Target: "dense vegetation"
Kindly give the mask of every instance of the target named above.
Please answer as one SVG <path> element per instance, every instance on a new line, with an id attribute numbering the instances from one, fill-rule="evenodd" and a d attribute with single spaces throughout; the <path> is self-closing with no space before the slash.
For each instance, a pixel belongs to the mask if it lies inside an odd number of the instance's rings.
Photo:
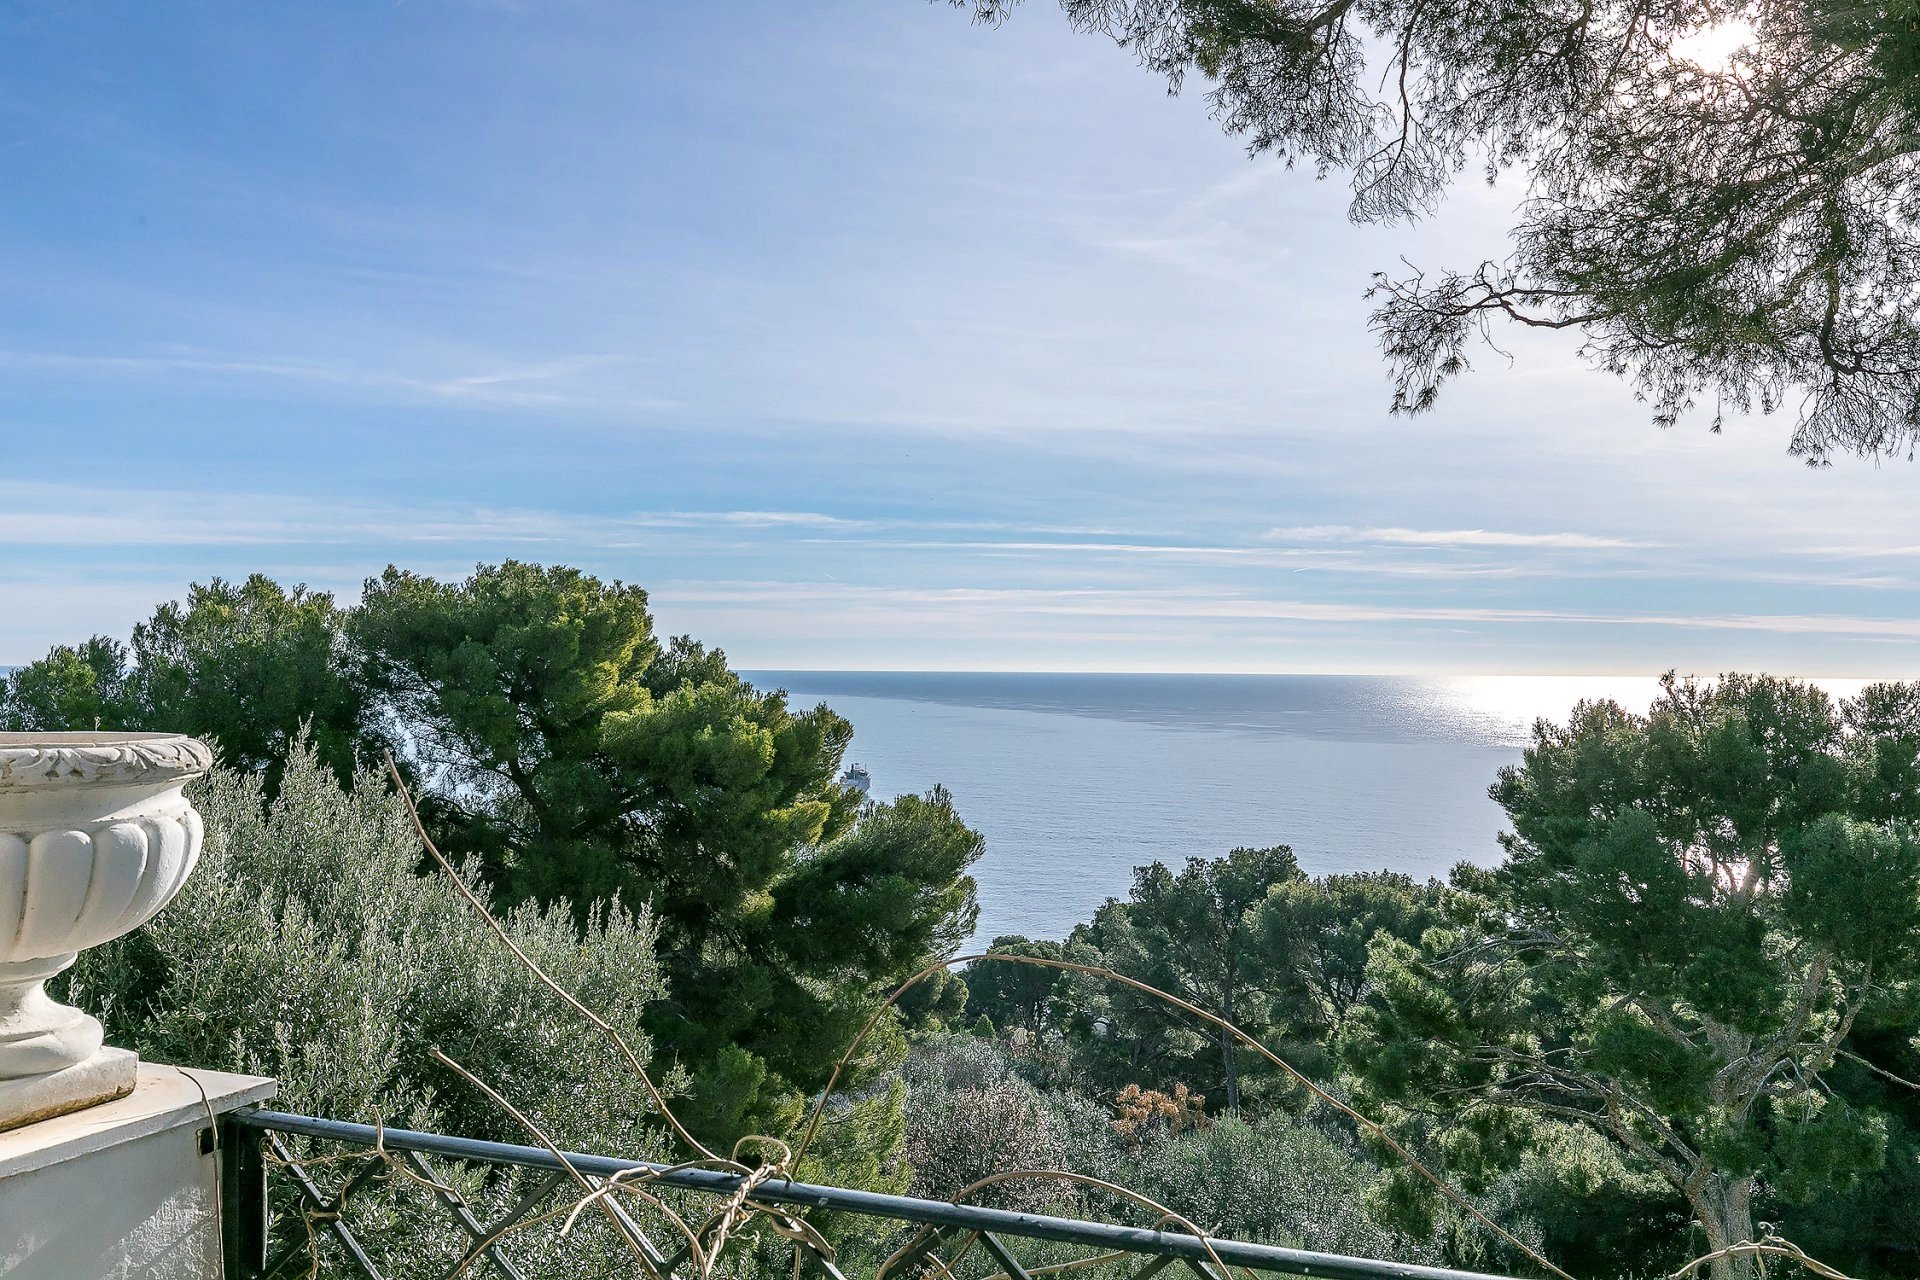
<path id="1" fill-rule="evenodd" d="M 642 1016 L 660 1056 L 689 1074 L 684 1115 L 712 1143 L 790 1128 L 863 1018 L 885 992 L 969 934 L 976 907 L 968 871 L 981 846 L 942 792 L 869 805 L 837 781 L 850 727 L 825 707 L 790 709 L 782 693 L 756 690 L 729 670 L 724 655 L 685 638 L 658 640 L 643 590 L 564 568 L 505 562 L 451 583 L 389 569 L 354 607 L 260 577 L 199 587 L 137 628 L 130 646 L 100 636 L 13 672 L 0 690 L 0 728 L 176 728 L 214 740 L 229 766 L 260 775 L 270 797 L 291 744 L 301 739 L 346 783 L 384 747 L 403 762 L 434 836 L 454 859 L 472 858 L 501 906 L 565 904 L 584 925 L 592 902 L 614 899 L 646 910 L 666 988 Z M 860 1095 L 864 1121 L 830 1128 L 848 1160 L 842 1176 L 877 1176 L 870 1137 L 896 1126 L 898 1104 L 883 1091 Z M 897 1065 L 906 1045 L 891 1023 L 847 1083 L 856 1092 Z"/>
<path id="2" fill-rule="evenodd" d="M 1063 957 L 1142 979 L 1256 1033 L 1318 1079 L 1339 1079 L 1365 1111 L 1387 1118 L 1430 1163 L 1531 1231 L 1549 1257 L 1580 1274 L 1652 1274 L 1774 1228 L 1831 1262 L 1865 1274 L 1909 1275 L 1920 1260 L 1920 1091 L 1908 1082 L 1920 1075 L 1920 726 L 1920 686 L 1874 685 L 1843 705 L 1800 682 L 1732 675 L 1710 685 L 1671 679 L 1647 716 L 1607 703 L 1581 704 L 1566 725 L 1539 724 L 1522 764 L 1504 770 L 1491 791 L 1513 822 L 1505 861 L 1492 871 L 1462 864 L 1446 884 L 1417 885 L 1394 874 L 1306 878 L 1285 849 L 1238 850 L 1222 858 L 1139 869 L 1130 898 L 1108 902 L 1061 947 L 1000 938 L 996 950 Z M 1301 1114 L 1302 1102 L 1273 1072 L 1251 1077 L 1248 1056 L 1164 1005 L 1079 975 L 969 976 L 970 1006 L 1037 1045 L 1030 1076 L 1071 1082 L 1129 1113 L 1128 1092 L 1199 1093 L 1229 1115 Z M 1440 1236 L 1454 1259 L 1518 1267 L 1439 1202 L 1408 1168 L 1391 1164 L 1369 1194 L 1382 1220 L 1417 1240 Z"/>
<path id="3" fill-rule="evenodd" d="M 908 973 L 957 951 L 974 919 L 968 867 L 981 849 L 943 792 L 864 805 L 835 780 L 850 729 L 825 706 L 797 712 L 691 640 L 655 641 L 643 593 L 570 570 L 506 563 L 451 584 L 389 570 L 354 608 L 261 579 L 197 588 L 133 635 L 57 650 L 0 685 L 0 727 L 184 728 L 218 740 L 227 764 L 198 790 L 209 833 L 206 860 L 178 903 L 140 933 L 86 956 L 71 977 L 121 1041 L 157 1058 L 278 1074 L 290 1106 L 511 1138 L 501 1116 L 426 1054 L 441 1043 L 574 1145 L 665 1156 L 675 1150 L 632 1079 L 489 939 L 443 878 L 426 876 L 404 810 L 370 762 L 383 746 L 401 758 L 431 827 L 523 945 L 628 1033 L 696 1132 L 718 1146 L 743 1133 L 790 1134 L 858 1023 Z M 1842 704 L 1798 681 L 1731 675 L 1711 684 L 1671 680 L 1648 715 L 1597 702 L 1535 730 L 1532 747 L 1491 788 L 1512 822 L 1502 863 L 1423 884 L 1391 872 L 1309 877 L 1284 846 L 1151 865 L 1063 941 L 996 938 L 992 953 L 1115 971 L 1232 1022 L 1365 1111 L 1529 1245 L 1578 1275 L 1657 1276 L 1709 1250 L 1772 1229 L 1858 1276 L 1907 1275 L 1920 1259 L 1920 815 L 1920 686 L 1876 685 Z M 1516 1272 L 1538 1270 L 1352 1123 L 1213 1026 L 1098 975 L 989 959 L 913 988 L 855 1061 L 805 1173 L 946 1197 L 1007 1168 L 1068 1168 L 1132 1186 L 1221 1232 L 1255 1240 Z M 1021 1179 L 979 1193 L 1000 1203 L 1104 1215 L 1119 1206 L 1045 1180 Z M 375 1235 L 403 1254 L 415 1223 L 396 1198 Z M 852 1260 L 881 1245 L 849 1228 L 838 1237 Z M 535 1272 L 571 1275 L 563 1255 L 532 1251 Z"/>

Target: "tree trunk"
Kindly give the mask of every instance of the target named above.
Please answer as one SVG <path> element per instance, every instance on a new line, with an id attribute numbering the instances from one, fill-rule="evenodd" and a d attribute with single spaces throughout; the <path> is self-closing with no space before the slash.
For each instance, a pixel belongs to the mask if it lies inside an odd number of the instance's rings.
<path id="1" fill-rule="evenodd" d="M 1735 1178 L 1715 1172 L 1701 1186 L 1688 1192 L 1689 1202 L 1707 1237 L 1709 1252 L 1717 1252 L 1730 1246 L 1754 1240 L 1751 1206 L 1754 1178 L 1750 1175 Z M 1750 1254 L 1736 1257 L 1716 1259 L 1711 1265 L 1711 1280 L 1752 1280 L 1760 1275 L 1757 1259 Z"/>
<path id="2" fill-rule="evenodd" d="M 1235 1058 L 1236 1040 L 1223 1031 L 1219 1038 L 1222 1050 L 1226 1098 L 1226 1107 L 1229 1112 L 1237 1112 L 1240 1104 L 1239 1087 Z"/>
<path id="3" fill-rule="evenodd" d="M 1238 1113 L 1240 1103 L 1239 1086 L 1235 1060 L 1236 1038 L 1222 1027 L 1219 1032 L 1219 1042 L 1222 1050 L 1227 1109 L 1229 1113 Z M 1221 1014 L 1229 1024 L 1235 1023 L 1234 991 L 1237 975 L 1231 965 L 1224 976 Z"/>

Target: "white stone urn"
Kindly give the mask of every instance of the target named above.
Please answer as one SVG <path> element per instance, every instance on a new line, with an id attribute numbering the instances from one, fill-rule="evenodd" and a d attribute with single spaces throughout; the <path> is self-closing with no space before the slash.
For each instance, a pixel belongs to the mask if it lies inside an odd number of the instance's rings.
<path id="1" fill-rule="evenodd" d="M 155 733 L 0 734 L 0 1130 L 123 1096 L 134 1088 L 138 1057 L 127 1050 L 105 1047 L 99 1021 L 48 996 L 43 984 L 72 964 L 80 951 L 121 936 L 148 920 L 174 896 L 198 861 L 203 826 L 181 789 L 212 766 L 207 745 L 182 735 Z"/>

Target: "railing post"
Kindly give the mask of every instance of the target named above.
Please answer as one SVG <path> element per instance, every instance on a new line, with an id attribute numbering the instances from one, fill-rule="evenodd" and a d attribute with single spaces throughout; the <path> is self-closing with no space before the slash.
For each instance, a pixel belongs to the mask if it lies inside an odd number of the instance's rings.
<path id="1" fill-rule="evenodd" d="M 264 1274 L 267 1260 L 268 1213 L 266 1167 L 262 1152 L 264 1137 L 261 1132 L 223 1119 L 217 1128 L 220 1163 L 220 1213 L 225 1280 L 255 1280 Z"/>

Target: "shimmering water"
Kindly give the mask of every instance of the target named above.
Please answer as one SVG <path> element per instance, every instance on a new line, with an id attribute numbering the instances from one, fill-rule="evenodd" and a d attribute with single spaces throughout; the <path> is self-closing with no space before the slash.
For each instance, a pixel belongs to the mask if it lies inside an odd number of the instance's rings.
<path id="1" fill-rule="evenodd" d="M 1485 794 L 1499 767 L 1517 760 L 1535 716 L 1563 718 L 1580 697 L 1614 697 L 1637 712 L 1658 692 L 1655 680 L 1578 677 L 1463 678 L 925 673 L 750 672 L 760 687 L 785 687 L 801 705 L 825 700 L 856 727 L 849 758 L 870 770 L 876 796 L 948 786 L 963 817 L 986 835 L 987 851 L 975 870 L 981 900 L 980 940 L 1008 933 L 1060 938 L 1108 896 L 1125 896 L 1134 865 L 1221 854 L 1237 846 L 1290 844 L 1311 873 L 1390 868 L 1420 877 L 1443 876 L 1458 860 L 1493 861 L 1504 816 Z"/>
<path id="2" fill-rule="evenodd" d="M 1420 877 L 1443 876 L 1458 860 L 1494 861 L 1504 816 L 1485 794 L 1499 767 L 1517 761 L 1535 717 L 1563 718 L 1580 698 L 1608 697 L 1641 712 L 1658 692 L 1655 679 L 1595 677 L 1254 676 L 762 671 L 745 673 L 759 686 L 785 688 L 801 706 L 826 701 L 854 724 L 849 762 L 866 766 L 881 797 L 947 785 L 965 819 L 985 835 L 988 849 L 974 872 L 980 888 L 979 940 L 1007 933 L 1060 938 L 1109 896 L 1124 896 L 1136 865 L 1223 853 L 1239 845 L 1290 844 L 1311 873 L 1393 868 Z M 1864 682 L 1819 680 L 1836 697 L 1849 696 Z"/>

